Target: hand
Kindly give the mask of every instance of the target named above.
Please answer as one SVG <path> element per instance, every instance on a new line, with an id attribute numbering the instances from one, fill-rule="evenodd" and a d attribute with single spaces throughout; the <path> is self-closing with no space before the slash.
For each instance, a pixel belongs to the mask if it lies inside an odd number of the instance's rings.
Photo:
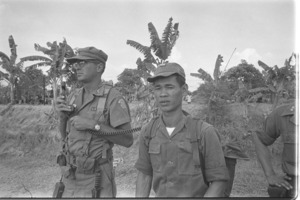
<path id="1" fill-rule="evenodd" d="M 279 187 L 283 187 L 287 189 L 288 190 L 292 189 L 293 187 L 289 184 L 287 180 L 291 180 L 291 178 L 290 177 L 286 175 L 282 176 L 278 176 L 274 174 L 275 175 L 270 175 L 272 176 L 267 177 L 267 182 L 268 180 L 269 185 L 274 185 Z"/>
<path id="2" fill-rule="evenodd" d="M 58 96 L 54 102 L 55 108 L 58 112 L 59 112 L 60 116 L 66 115 L 66 112 L 71 112 L 72 110 L 70 106 L 68 105 L 67 104 L 67 103 L 64 97 L 63 96 L 59 96 L 59 98 Z"/>
<path id="3" fill-rule="evenodd" d="M 66 145 L 67 142 L 64 140 L 60 140 L 60 147 L 63 152 L 66 148 L 67 143 Z"/>
<path id="4" fill-rule="evenodd" d="M 96 125 L 96 121 L 91 119 L 80 117 L 82 116 L 75 116 L 71 118 L 70 117 L 70 122 L 72 126 L 74 126 L 77 130 L 81 130 L 81 131 L 83 130 L 94 129 L 95 125 Z"/>

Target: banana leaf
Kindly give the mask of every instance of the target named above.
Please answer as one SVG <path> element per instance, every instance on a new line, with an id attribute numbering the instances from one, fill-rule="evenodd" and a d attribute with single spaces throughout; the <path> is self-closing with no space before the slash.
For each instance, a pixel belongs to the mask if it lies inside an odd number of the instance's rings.
<path id="1" fill-rule="evenodd" d="M 30 68 L 35 68 L 40 67 L 51 66 L 51 63 L 49 62 L 42 62 L 34 64 L 33 64 L 27 67 Z"/>
<path id="2" fill-rule="evenodd" d="M 50 62 L 51 64 L 52 60 L 50 58 L 43 56 L 33 55 L 35 56 L 29 56 L 21 58 L 20 59 L 21 62 L 32 61 L 39 61 Z"/>
<path id="3" fill-rule="evenodd" d="M 162 33 L 161 48 L 162 48 L 164 53 L 164 57 L 163 60 L 167 59 L 171 52 L 171 47 L 170 49 L 171 44 L 170 43 L 170 39 L 172 32 L 172 20 L 174 19 L 170 18 L 167 25 L 164 30 L 163 35 Z"/>
<path id="4" fill-rule="evenodd" d="M 273 69 L 261 61 L 259 59 L 258 64 L 258 65 L 264 69 L 266 71 L 270 71 L 268 70 Z"/>
<path id="5" fill-rule="evenodd" d="M 220 71 L 220 67 L 223 61 L 223 56 L 219 55 L 218 56 L 216 60 L 214 72 L 213 77 L 214 75 L 214 80 L 219 80 Z"/>
<path id="6" fill-rule="evenodd" d="M 170 37 L 170 49 L 172 49 L 174 47 L 177 40 L 179 36 L 179 30 L 178 32 L 179 23 L 175 23 L 173 28 L 172 33 Z"/>
<path id="7" fill-rule="evenodd" d="M 10 58 L 4 53 L 0 51 L 0 58 L 1 58 L 3 62 L 9 63 L 10 62 Z"/>
<path id="8" fill-rule="evenodd" d="M 207 72 L 200 68 L 199 71 L 198 69 L 199 74 L 193 73 L 191 73 L 191 76 L 197 77 L 205 81 L 210 82 L 214 80 L 212 78 Z"/>
<path id="9" fill-rule="evenodd" d="M 17 57 L 17 53 L 16 46 L 18 45 L 16 45 L 14 40 L 12 36 L 13 35 L 10 35 L 8 41 L 9 39 L 9 46 L 11 50 L 11 55 L 10 57 L 11 63 L 15 63 Z"/>
<path id="10" fill-rule="evenodd" d="M 155 55 L 161 59 L 166 60 L 162 58 L 166 57 L 165 56 L 162 48 L 162 43 L 159 37 L 155 27 L 154 26 L 151 22 L 149 23 L 148 24 L 148 29 L 150 34 L 151 46 L 150 46 L 152 50 L 153 50 Z"/>
<path id="11" fill-rule="evenodd" d="M 131 40 L 127 40 L 127 44 L 135 48 L 140 51 L 144 55 L 146 60 L 150 62 L 155 62 L 155 60 L 151 53 L 151 48 L 146 46 L 144 46 L 137 42 Z"/>

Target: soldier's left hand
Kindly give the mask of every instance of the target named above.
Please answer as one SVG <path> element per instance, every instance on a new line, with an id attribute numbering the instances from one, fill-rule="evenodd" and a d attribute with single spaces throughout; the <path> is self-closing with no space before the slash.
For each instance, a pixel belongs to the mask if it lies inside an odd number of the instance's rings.
<path id="1" fill-rule="evenodd" d="M 78 130 L 82 130 L 80 131 L 84 130 L 93 129 L 93 128 L 95 125 L 95 121 L 91 119 L 86 118 L 79 116 L 75 116 L 70 119 L 70 121 L 71 125 L 75 127 Z"/>

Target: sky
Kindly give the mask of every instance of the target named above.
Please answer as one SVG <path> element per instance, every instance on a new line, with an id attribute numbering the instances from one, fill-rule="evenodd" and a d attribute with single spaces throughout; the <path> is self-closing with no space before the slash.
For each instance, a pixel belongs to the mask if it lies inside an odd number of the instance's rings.
<path id="1" fill-rule="evenodd" d="M 136 68 L 136 59 L 144 57 L 141 53 L 132 47 L 126 44 L 126 40 L 133 40 L 150 47 L 150 37 L 147 24 L 152 21 L 160 37 L 170 17 L 174 18 L 173 23 L 179 23 L 180 35 L 172 52 L 169 62 L 178 62 L 185 70 L 187 82 L 190 91 L 196 90 L 201 82 L 199 78 L 190 76 L 190 72 L 195 74 L 200 67 L 212 75 L 217 56 L 221 53 L 224 61 L 220 70 L 226 70 L 239 64 L 242 59 L 260 69 L 257 63 L 258 59 L 271 66 L 283 66 L 285 59 L 289 58 L 293 52 L 298 53 L 295 45 L 297 40 L 296 9 L 299 7 L 295 0 L 188 0 L 81 0 L 0 0 L 0 51 L 10 55 L 8 40 L 9 35 L 13 36 L 17 46 L 18 59 L 22 57 L 33 55 L 45 55 L 41 52 L 34 51 L 34 42 L 46 47 L 46 43 L 55 41 L 62 42 L 65 37 L 68 44 L 74 48 L 93 46 L 104 51 L 108 54 L 108 61 L 102 79 L 117 82 L 117 76 L 126 68 Z"/>

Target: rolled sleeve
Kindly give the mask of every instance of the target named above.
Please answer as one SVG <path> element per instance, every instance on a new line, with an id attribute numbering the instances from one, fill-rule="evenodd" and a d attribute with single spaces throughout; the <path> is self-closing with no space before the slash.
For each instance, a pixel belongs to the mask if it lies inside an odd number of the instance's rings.
<path id="1" fill-rule="evenodd" d="M 266 119 L 264 123 L 264 128 L 263 132 L 257 132 L 257 135 L 261 142 L 266 145 L 268 146 L 274 143 L 276 139 L 280 136 L 280 131 L 277 130 L 278 124 L 279 123 L 276 119 L 277 114 L 275 113 L 277 112 L 272 112 Z"/>
<path id="2" fill-rule="evenodd" d="M 145 136 L 146 130 L 146 128 L 143 128 L 139 137 L 139 146 L 138 159 L 135 164 L 135 168 L 140 171 L 146 175 L 152 176 L 153 172 L 151 163 L 150 158 L 148 151 L 148 146 L 147 144 L 148 142 Z"/>
<path id="3" fill-rule="evenodd" d="M 204 162 L 205 168 L 205 175 L 208 182 L 217 181 L 225 181 L 229 180 L 229 178 L 228 169 L 227 169 L 224 156 L 220 141 L 216 132 L 214 128 L 210 127 L 205 130 L 204 134 L 203 143 Z"/>
<path id="4" fill-rule="evenodd" d="M 130 112 L 128 108 L 128 106 L 126 102 L 122 97 L 118 97 L 113 100 L 110 106 L 109 111 L 110 123 L 112 127 L 117 127 L 124 124 L 129 123 L 131 120 L 130 116 Z"/>

